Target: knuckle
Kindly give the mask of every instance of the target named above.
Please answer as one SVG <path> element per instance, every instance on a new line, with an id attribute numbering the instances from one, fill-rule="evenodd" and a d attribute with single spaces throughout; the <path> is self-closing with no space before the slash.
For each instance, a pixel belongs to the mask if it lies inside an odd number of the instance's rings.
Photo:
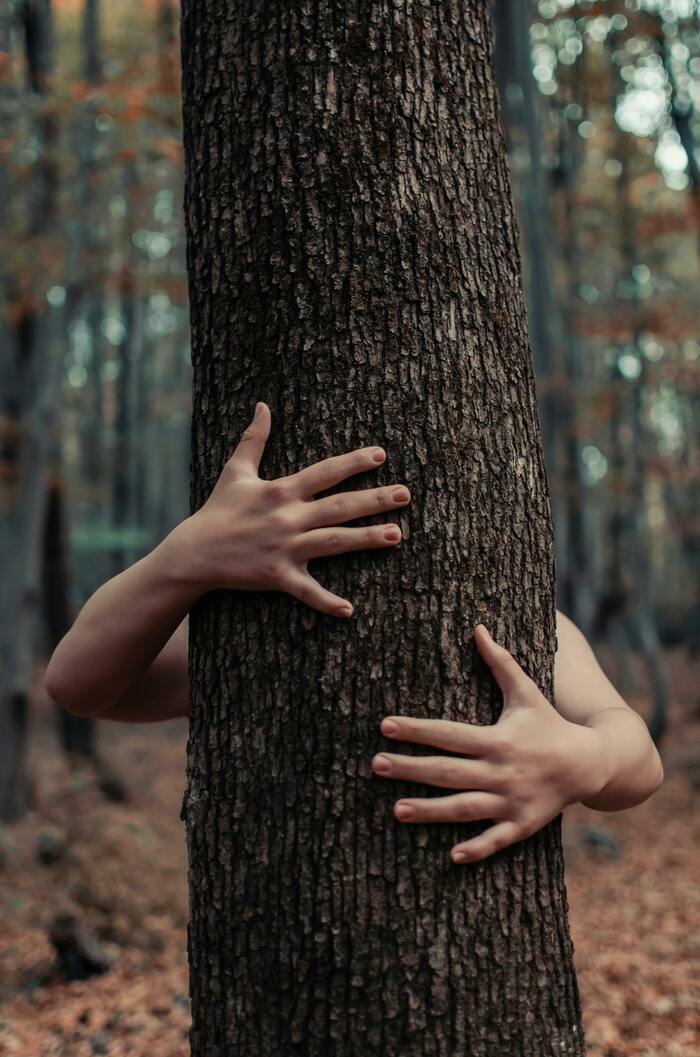
<path id="1" fill-rule="evenodd" d="M 334 506 L 337 514 L 344 515 L 349 512 L 349 504 L 347 499 L 344 495 L 340 495 L 335 498 Z"/>
<path id="2" fill-rule="evenodd" d="M 282 580 L 284 572 L 284 565 L 278 558 L 268 558 L 261 564 L 261 571 L 264 581 L 277 583 Z"/>
<path id="3" fill-rule="evenodd" d="M 264 493 L 266 500 L 270 503 L 280 503 L 284 501 L 288 498 L 290 493 L 289 486 L 283 481 L 279 480 L 265 482 Z"/>
<path id="4" fill-rule="evenodd" d="M 500 731 L 494 730 L 493 735 L 493 748 L 501 759 L 510 760 L 514 754 L 515 746 L 514 740 L 510 734 Z"/>
<path id="5" fill-rule="evenodd" d="M 516 839 L 519 840 L 525 839 L 535 833 L 539 828 L 539 824 L 537 819 L 532 813 L 527 813 L 519 820 L 517 835 Z"/>
<path id="6" fill-rule="evenodd" d="M 334 551 L 338 549 L 342 546 L 342 539 L 340 535 L 336 533 L 329 535 L 327 542 L 327 550 Z"/>
<path id="7" fill-rule="evenodd" d="M 274 533 L 283 533 L 293 529 L 293 522 L 288 513 L 281 510 L 274 510 L 268 514 L 266 520 L 269 527 Z"/>
<path id="8" fill-rule="evenodd" d="M 515 773 L 508 765 L 499 769 L 499 773 L 496 780 L 499 792 L 508 798 L 515 796 L 517 792 L 517 786 Z"/>

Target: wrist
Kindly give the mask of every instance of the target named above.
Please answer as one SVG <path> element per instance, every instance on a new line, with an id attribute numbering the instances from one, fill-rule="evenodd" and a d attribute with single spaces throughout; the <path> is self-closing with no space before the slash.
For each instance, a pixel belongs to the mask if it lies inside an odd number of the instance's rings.
<path id="1" fill-rule="evenodd" d="M 206 577 L 206 571 L 199 555 L 199 551 L 193 530 L 193 515 L 178 524 L 149 555 L 153 565 L 157 567 L 160 573 L 182 596 L 191 606 L 202 596 L 214 587 Z"/>

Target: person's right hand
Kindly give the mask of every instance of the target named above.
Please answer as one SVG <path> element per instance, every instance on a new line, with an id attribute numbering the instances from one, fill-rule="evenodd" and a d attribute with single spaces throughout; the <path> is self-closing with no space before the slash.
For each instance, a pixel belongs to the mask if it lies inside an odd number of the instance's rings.
<path id="1" fill-rule="evenodd" d="M 351 617 L 353 605 L 324 588 L 307 570 L 310 559 L 362 549 L 392 547 L 401 541 L 401 529 L 393 523 L 359 527 L 340 527 L 345 522 L 405 506 L 411 501 L 407 487 L 394 485 L 338 494 L 315 501 L 314 494 L 327 490 L 356 473 L 378 468 L 387 457 L 381 447 L 371 447 L 323 460 L 286 477 L 262 481 L 257 472 L 271 429 L 271 411 L 265 403 L 258 403 L 255 416 L 225 466 L 208 500 L 197 512 L 182 522 L 172 533 L 184 575 L 204 592 L 219 589 L 283 591 L 327 615 Z"/>

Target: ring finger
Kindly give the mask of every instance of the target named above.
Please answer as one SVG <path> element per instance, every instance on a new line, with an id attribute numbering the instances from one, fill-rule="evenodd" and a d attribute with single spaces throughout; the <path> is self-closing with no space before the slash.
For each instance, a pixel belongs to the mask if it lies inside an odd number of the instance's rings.
<path id="1" fill-rule="evenodd" d="M 494 767 L 483 760 L 479 760 L 440 756 L 408 756 L 382 753 L 376 755 L 372 761 L 373 770 L 378 776 L 424 783 L 440 787 L 464 790 L 476 790 L 497 791 L 497 778 Z"/>

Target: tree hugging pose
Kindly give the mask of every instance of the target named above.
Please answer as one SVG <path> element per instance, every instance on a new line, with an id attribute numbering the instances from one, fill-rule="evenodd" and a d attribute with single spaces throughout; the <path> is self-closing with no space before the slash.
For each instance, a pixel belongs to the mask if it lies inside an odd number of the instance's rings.
<path id="1" fill-rule="evenodd" d="M 232 457 L 228 460 L 206 504 L 178 525 L 152 552 L 101 586 L 87 601 L 51 657 L 44 680 L 48 695 L 74 714 L 131 722 L 150 722 L 188 715 L 187 613 L 202 594 L 215 589 L 284 591 L 330 617 L 351 618 L 353 604 L 325 589 L 307 570 L 311 558 L 401 544 L 401 530 L 395 523 L 347 528 L 345 522 L 407 506 L 411 498 L 407 487 L 397 484 L 315 499 L 316 494 L 386 461 L 384 449 L 371 447 L 327 459 L 273 482 L 260 479 L 258 470 L 271 427 L 270 407 L 261 402 Z M 483 624 L 474 629 L 475 645 L 503 692 L 504 708 L 497 722 L 489 726 L 395 715 L 384 717 L 377 738 L 435 747 L 436 755 L 418 757 L 382 750 L 371 761 L 376 777 L 409 780 L 445 790 L 447 795 L 399 799 L 393 809 L 399 824 L 488 820 L 494 823 L 481 834 L 452 848 L 453 862 L 477 862 L 536 832 L 571 803 L 581 802 L 597 810 L 614 811 L 637 805 L 649 797 L 664 780 L 661 761 L 643 719 L 627 704 L 607 678 L 583 634 L 567 617 L 557 612 L 557 648 L 554 673 L 555 701 L 550 703 L 507 650 L 494 641 Z M 439 749 L 462 757 L 440 756 Z"/>

